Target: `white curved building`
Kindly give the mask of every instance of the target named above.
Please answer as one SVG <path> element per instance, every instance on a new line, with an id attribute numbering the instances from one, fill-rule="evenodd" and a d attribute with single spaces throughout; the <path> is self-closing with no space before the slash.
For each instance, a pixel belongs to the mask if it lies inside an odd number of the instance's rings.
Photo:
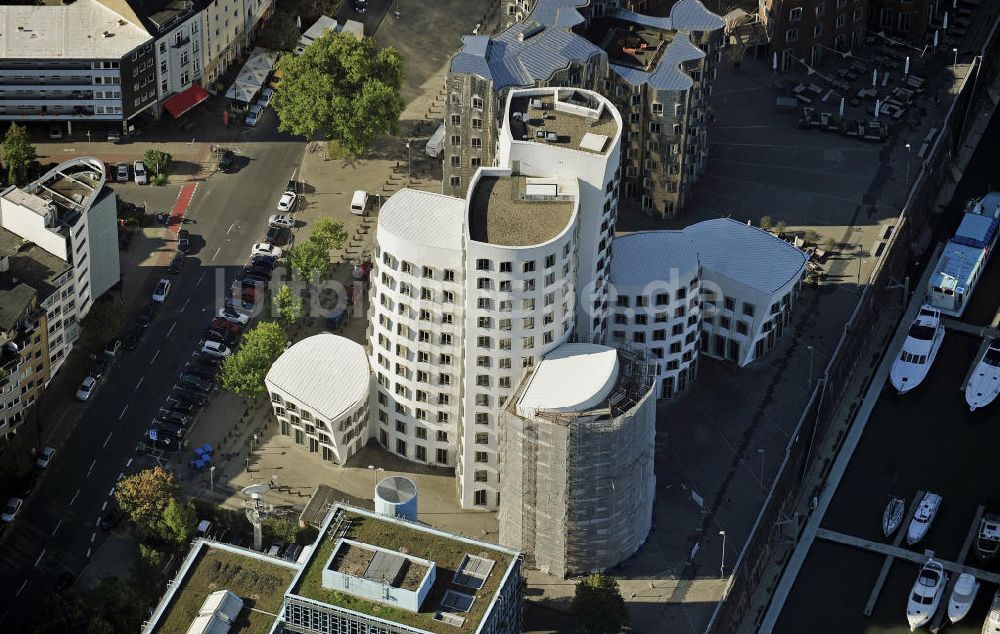
<path id="1" fill-rule="evenodd" d="M 681 231 L 648 231 L 617 238 L 611 270 L 613 316 L 609 340 L 612 345 L 644 348 L 656 367 L 656 395 L 668 398 L 685 389 L 697 375 L 699 331 L 701 326 L 701 268 L 698 255 L 689 237 Z"/>
<path id="2" fill-rule="evenodd" d="M 367 442 L 369 419 L 368 403 L 371 390 L 371 373 L 364 347 L 350 340 L 328 332 L 303 339 L 290 347 L 275 361 L 264 380 L 282 434 L 292 436 L 297 444 L 307 445 L 310 452 L 321 453 L 323 459 L 342 465 Z"/>
<path id="3" fill-rule="evenodd" d="M 587 343 L 567 343 L 557 348 L 524 373 L 508 406 L 501 411 L 502 492 L 499 510 L 500 543 L 524 550 L 528 565 L 559 576 L 605 570 L 634 554 L 645 541 L 651 527 L 655 487 L 654 465 L 655 411 L 654 371 L 641 350 L 633 352 Z"/>

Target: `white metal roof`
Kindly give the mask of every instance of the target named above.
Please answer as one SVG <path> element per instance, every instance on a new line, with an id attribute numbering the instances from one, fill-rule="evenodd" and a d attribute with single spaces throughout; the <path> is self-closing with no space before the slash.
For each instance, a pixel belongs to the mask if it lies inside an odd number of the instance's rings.
<path id="1" fill-rule="evenodd" d="M 64 6 L 34 6 L 0 5 L 0 59 L 108 59 L 119 58 L 152 39 L 144 29 L 128 21 L 94 0 L 80 0 Z"/>
<path id="2" fill-rule="evenodd" d="M 461 250 L 465 210 L 465 200 L 434 193 L 404 188 L 395 193 L 385 201 L 379 213 L 378 230 L 388 232 L 395 236 L 423 246 L 454 250 Z"/>
<path id="3" fill-rule="evenodd" d="M 808 257 L 803 251 L 763 230 L 729 218 L 718 218 L 697 223 L 683 229 L 683 233 L 691 239 L 704 270 L 714 272 L 749 287 L 768 293 L 775 292 L 800 275 L 805 267 Z M 617 258 L 619 251 L 617 246 L 614 254 Z"/>
<path id="4" fill-rule="evenodd" d="M 607 398 L 617 381 L 618 371 L 617 350 L 606 346 L 586 343 L 565 343 L 547 354 L 538 365 L 518 403 L 517 408 L 519 414 L 528 416 L 539 410 L 566 412 L 586 411 L 598 405 Z"/>
<path id="5" fill-rule="evenodd" d="M 629 286 L 643 285 L 654 281 L 670 281 L 671 271 L 675 271 L 683 278 L 691 272 L 696 272 L 699 264 L 698 255 L 689 237 L 681 231 L 646 231 L 614 238 L 614 256 L 611 261 L 610 278 L 612 285 Z"/>
<path id="6" fill-rule="evenodd" d="M 329 333 L 322 333 L 302 340 L 290 347 L 277 359 L 268 372 L 265 381 L 269 388 L 275 388 L 327 420 L 332 420 L 351 408 L 368 395 L 370 370 L 364 349 L 361 345 L 346 338 Z"/>

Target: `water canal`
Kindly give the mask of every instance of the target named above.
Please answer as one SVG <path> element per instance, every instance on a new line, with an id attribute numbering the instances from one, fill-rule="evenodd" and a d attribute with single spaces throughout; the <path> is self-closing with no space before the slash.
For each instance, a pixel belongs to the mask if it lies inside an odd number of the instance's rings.
<path id="1" fill-rule="evenodd" d="M 821 526 L 825 528 L 881 542 L 881 514 L 890 494 L 912 499 L 918 489 L 942 493 L 943 505 L 926 539 L 914 548 L 921 550 L 930 549 L 943 559 L 956 560 L 978 505 L 1000 497 L 1000 401 L 974 413 L 968 411 L 960 386 L 973 361 L 981 340 L 949 330 L 925 384 L 901 398 L 890 389 L 884 389 Z M 884 560 L 882 556 L 816 539 L 773 631 L 783 634 L 901 634 L 909 631 L 905 616 L 907 597 L 919 570 L 916 565 L 896 559 L 871 618 L 861 614 Z M 954 232 L 966 200 L 991 189 L 1000 189 L 1000 117 L 993 118 L 935 235 L 935 243 L 945 240 Z M 962 320 L 979 326 L 991 322 L 1000 304 L 1000 256 L 994 254 Z M 984 583 L 971 613 L 964 621 L 946 628 L 950 634 L 979 633 L 996 587 Z M 968 564 L 1000 572 L 1000 558 L 983 565 L 970 552 Z"/>

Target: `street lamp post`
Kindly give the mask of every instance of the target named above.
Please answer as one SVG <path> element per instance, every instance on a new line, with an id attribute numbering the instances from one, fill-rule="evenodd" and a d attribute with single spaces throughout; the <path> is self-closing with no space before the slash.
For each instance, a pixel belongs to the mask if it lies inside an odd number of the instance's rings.
<path id="1" fill-rule="evenodd" d="M 722 537 L 722 547 L 720 571 L 720 579 L 725 579 L 725 563 L 726 541 L 726 530 L 722 530 L 718 532 Z"/>
<path id="2" fill-rule="evenodd" d="M 216 468 L 215 464 L 210 467 L 210 491 L 214 501 L 214 475 Z"/>
<path id="3" fill-rule="evenodd" d="M 910 178 L 911 156 L 911 144 L 906 142 L 905 147 L 907 151 L 906 174 L 906 187 L 908 191 L 910 188 Z"/>
<path id="4" fill-rule="evenodd" d="M 952 51 L 954 55 L 953 66 L 953 73 L 957 73 L 957 61 L 958 49 L 953 47 Z"/>
<path id="5" fill-rule="evenodd" d="M 251 452 L 252 451 L 254 451 L 256 447 L 258 439 L 258 436 L 255 432 L 252 436 Z"/>
<path id="6" fill-rule="evenodd" d="M 410 149 L 411 143 L 411 139 L 408 139 L 405 144 L 407 152 L 407 179 L 409 182 L 411 170 L 410 164 L 411 166 Z"/>
<path id="7" fill-rule="evenodd" d="M 369 464 L 367 468 L 372 471 L 373 475 L 373 491 L 377 485 L 377 481 L 379 476 L 378 473 L 384 471 L 384 468 Z"/>

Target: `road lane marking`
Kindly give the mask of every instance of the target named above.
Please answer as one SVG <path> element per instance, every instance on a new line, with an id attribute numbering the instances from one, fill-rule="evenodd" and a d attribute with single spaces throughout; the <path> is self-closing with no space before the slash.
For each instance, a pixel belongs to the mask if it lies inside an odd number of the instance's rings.
<path id="1" fill-rule="evenodd" d="M 159 349 L 157 349 L 150 361 L 150 365 L 152 365 L 154 364 L 159 353 Z"/>
<path id="2" fill-rule="evenodd" d="M 92 532 L 90 543 L 94 543 L 96 538 L 96 532 Z"/>
<path id="3" fill-rule="evenodd" d="M 91 548 L 89 548 L 87 550 L 86 557 L 88 560 L 91 556 Z"/>
<path id="4" fill-rule="evenodd" d="M 235 223 L 232 223 L 227 231 L 226 235 L 229 236 L 230 232 L 236 227 Z"/>
<path id="5" fill-rule="evenodd" d="M 95 526 L 99 526 L 101 518 L 99 517 L 98 517 L 95 522 Z"/>
<path id="6" fill-rule="evenodd" d="M 117 481 L 124 479 L 125 475 L 123 472 L 120 472 L 118 476 Z"/>
<path id="7" fill-rule="evenodd" d="M 56 526 L 53 530 L 51 535 L 54 537 L 64 520 L 60 519 Z"/>
<path id="8" fill-rule="evenodd" d="M 15 597 L 18 597 L 22 591 L 23 591 L 26 586 L 28 582 L 26 578 L 18 590 L 15 594 Z"/>
<path id="9" fill-rule="evenodd" d="M 210 261 L 214 262 L 216 259 L 221 250 L 221 246 L 219 247 L 217 247 L 217 249 L 213 255 L 212 260 Z"/>
<path id="10" fill-rule="evenodd" d="M 121 421 L 124 416 L 128 408 L 128 405 L 126 404 L 121 413 L 118 420 Z"/>
<path id="11" fill-rule="evenodd" d="M 87 473 L 87 477 L 89 477 L 91 474 L 92 470 L 96 464 L 96 458 L 91 464 L 89 468 Z"/>
<path id="12" fill-rule="evenodd" d="M 44 548 L 36 560 L 33 567 L 37 568 L 45 553 L 45 549 Z"/>
<path id="13" fill-rule="evenodd" d="M 196 287 L 199 286 L 202 281 L 203 280 L 206 273 L 205 271 L 202 271 L 201 275 L 199 277 L 197 282 L 196 283 Z"/>
<path id="14" fill-rule="evenodd" d="M 144 377 L 140 377 L 140 378 L 134 390 L 135 391 L 137 391 L 141 385 L 144 379 Z"/>
<path id="15" fill-rule="evenodd" d="M 76 499 L 80 492 L 80 489 L 78 489 L 76 493 L 74 495 L 69 504 L 71 506 L 74 504 Z"/>
<path id="16" fill-rule="evenodd" d="M 107 445 L 111 438 L 113 434 L 113 432 L 109 432 L 108 436 L 107 437 L 102 446 L 102 448 L 106 448 Z"/>
<path id="17" fill-rule="evenodd" d="M 190 298 L 188 298 L 185 302 L 181 309 L 181 312 L 183 312 L 187 307 L 190 301 Z"/>
<path id="18" fill-rule="evenodd" d="M 108 495 L 110 497 L 114 495 L 115 489 L 116 488 L 112 487 Z"/>
<path id="19" fill-rule="evenodd" d="M 103 503 L 101 509 L 103 511 L 105 511 L 107 506 L 107 501 L 106 501 L 104 502 Z"/>
<path id="20" fill-rule="evenodd" d="M 167 336 L 168 337 L 170 336 L 173 330 L 176 325 L 176 321 L 172 323 L 172 324 L 168 331 Z"/>
<path id="21" fill-rule="evenodd" d="M 125 466 L 126 466 L 126 468 L 130 467 L 133 461 L 133 458 L 129 458 Z"/>

